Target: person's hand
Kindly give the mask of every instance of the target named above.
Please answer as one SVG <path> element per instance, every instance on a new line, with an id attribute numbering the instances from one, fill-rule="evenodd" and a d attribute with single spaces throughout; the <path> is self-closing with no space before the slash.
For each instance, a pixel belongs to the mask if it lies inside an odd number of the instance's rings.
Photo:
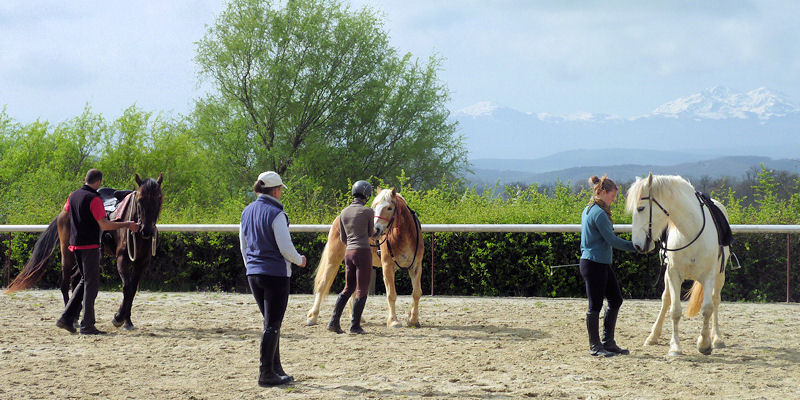
<path id="1" fill-rule="evenodd" d="M 306 256 L 305 255 L 301 255 L 302 263 L 298 265 L 299 267 L 304 268 L 306 266 L 307 260 Z"/>
<path id="2" fill-rule="evenodd" d="M 128 229 L 133 232 L 138 232 L 140 225 L 137 223 L 133 221 L 129 221 L 129 224 Z"/>

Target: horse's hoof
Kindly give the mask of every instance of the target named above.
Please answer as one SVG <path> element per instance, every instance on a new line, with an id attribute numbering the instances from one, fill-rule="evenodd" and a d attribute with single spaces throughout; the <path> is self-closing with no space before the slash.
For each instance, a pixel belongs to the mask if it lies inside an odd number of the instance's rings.
<path id="1" fill-rule="evenodd" d="M 136 328 L 132 323 L 126 322 L 123 327 L 125 330 L 130 331 L 136 330 Z"/>
<path id="2" fill-rule="evenodd" d="M 670 351 L 668 354 L 668 356 L 673 357 L 681 356 L 682 354 L 682 352 L 680 351 Z"/>
<path id="3" fill-rule="evenodd" d="M 408 327 L 413 328 L 420 328 L 421 326 L 419 322 L 409 322 L 407 323 Z"/>
<path id="4" fill-rule="evenodd" d="M 655 339 L 647 338 L 649 339 L 646 339 L 643 345 L 644 346 L 656 345 L 658 341 Z"/>
<path id="5" fill-rule="evenodd" d="M 725 348 L 727 347 L 724 341 L 719 340 L 721 341 L 715 341 L 712 346 L 713 349 L 720 349 Z"/>
<path id="6" fill-rule="evenodd" d="M 710 355 L 712 352 L 712 348 L 710 345 L 708 348 L 702 349 L 698 349 L 699 352 L 704 355 Z"/>
<path id="7" fill-rule="evenodd" d="M 118 321 L 116 317 L 116 315 L 113 319 L 112 317 L 112 325 L 117 328 L 118 328 L 122 326 L 124 322 L 122 321 Z"/>
<path id="8" fill-rule="evenodd" d="M 398 321 L 389 321 L 388 326 L 388 327 L 393 328 L 401 328 L 402 326 L 402 324 Z"/>
<path id="9" fill-rule="evenodd" d="M 318 317 L 309 315 L 307 318 L 306 325 L 309 326 L 313 326 L 317 324 L 317 318 Z"/>

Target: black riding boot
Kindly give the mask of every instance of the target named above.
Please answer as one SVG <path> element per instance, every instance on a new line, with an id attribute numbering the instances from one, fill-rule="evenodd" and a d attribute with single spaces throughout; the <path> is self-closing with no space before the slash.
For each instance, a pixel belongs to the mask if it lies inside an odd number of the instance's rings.
<path id="1" fill-rule="evenodd" d="M 274 370 L 274 359 L 278 341 L 279 331 L 272 328 L 267 328 L 263 331 L 260 352 L 260 372 L 258 380 L 258 386 L 267 387 L 285 384 L 290 382 L 288 376 L 279 376 Z"/>
<path id="2" fill-rule="evenodd" d="M 606 307 L 604 316 L 603 335 L 602 342 L 603 348 L 607 351 L 622 355 L 628 355 L 629 353 L 628 349 L 623 349 L 617 346 L 614 339 L 615 333 L 615 327 L 619 309 L 613 309 L 609 307 Z"/>
<path id="3" fill-rule="evenodd" d="M 331 319 L 327 327 L 327 330 L 334 332 L 338 334 L 344 333 L 340 326 L 340 319 L 343 311 L 346 304 L 350 297 L 340 294 L 337 299 L 333 312 Z"/>
<path id="4" fill-rule="evenodd" d="M 273 371 L 279 376 L 288 378 L 289 382 L 293 382 L 294 380 L 293 376 L 289 375 L 283 370 L 280 359 L 280 335 L 278 334 L 277 342 L 274 356 L 273 361 Z"/>
<path id="5" fill-rule="evenodd" d="M 353 312 L 350 329 L 350 334 L 367 334 L 360 326 L 361 318 L 367 299 L 367 295 L 362 298 L 358 298 L 354 300 L 353 308 Z"/>
<path id="6" fill-rule="evenodd" d="M 593 356 L 599 356 L 610 357 L 617 354 L 605 350 L 600 339 L 599 332 L 599 312 L 586 312 L 586 323 L 589 337 L 590 349 L 590 354 Z"/>

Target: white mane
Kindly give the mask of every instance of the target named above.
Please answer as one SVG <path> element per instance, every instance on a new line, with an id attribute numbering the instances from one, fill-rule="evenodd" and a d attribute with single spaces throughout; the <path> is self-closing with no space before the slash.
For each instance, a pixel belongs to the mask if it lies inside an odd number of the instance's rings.
<path id="1" fill-rule="evenodd" d="M 392 190 L 390 189 L 382 189 L 374 198 L 372 203 L 372 207 L 375 208 L 378 204 L 386 202 L 391 202 L 392 200 Z"/>
<path id="2" fill-rule="evenodd" d="M 637 178 L 635 182 L 631 185 L 627 193 L 626 200 L 626 212 L 633 213 L 636 209 L 642 197 L 652 196 L 660 201 L 668 201 L 668 199 L 681 200 L 690 200 L 694 198 L 695 190 L 689 181 L 680 176 L 674 175 L 652 175 L 652 189 L 648 184 L 648 178 Z"/>

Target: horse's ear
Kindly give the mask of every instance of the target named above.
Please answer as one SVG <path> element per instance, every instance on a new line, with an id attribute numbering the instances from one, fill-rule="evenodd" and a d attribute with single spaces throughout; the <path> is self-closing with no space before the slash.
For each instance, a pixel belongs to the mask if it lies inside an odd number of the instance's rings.
<path id="1" fill-rule="evenodd" d="M 650 172 L 648 178 L 648 186 L 652 186 L 652 182 L 653 178 L 652 172 Z"/>
<path id="2" fill-rule="evenodd" d="M 395 196 L 397 193 L 395 188 L 393 186 L 392 191 L 392 196 Z"/>
<path id="3" fill-rule="evenodd" d="M 157 179 L 156 180 L 157 184 L 160 186 L 163 180 L 163 173 L 159 173 L 159 175 Z"/>
<path id="4" fill-rule="evenodd" d="M 134 178 L 137 185 L 137 186 L 141 186 L 142 185 L 142 181 L 138 174 L 139 173 L 135 173 Z"/>

